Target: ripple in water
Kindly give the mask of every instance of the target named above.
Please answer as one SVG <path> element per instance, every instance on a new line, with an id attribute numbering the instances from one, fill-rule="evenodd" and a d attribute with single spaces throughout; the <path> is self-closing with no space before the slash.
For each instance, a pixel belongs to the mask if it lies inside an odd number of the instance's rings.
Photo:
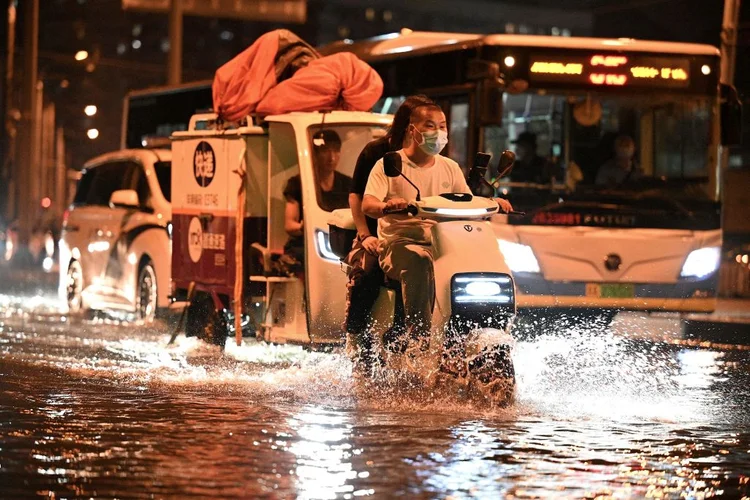
<path id="1" fill-rule="evenodd" d="M 734 498 L 749 494 L 750 460 L 748 355 L 744 352 L 685 348 L 662 341 L 653 342 L 605 332 L 564 331 L 517 343 L 514 356 L 518 380 L 517 405 L 506 410 L 488 410 L 449 392 L 364 387 L 351 377 L 351 363 L 339 352 L 325 354 L 294 347 L 249 342 L 238 349 L 230 340 L 224 353 L 184 336 L 167 349 L 167 329 L 137 329 L 111 321 L 72 326 L 7 315 L 0 329 L 0 479 L 19 485 L 8 491 L 12 498 L 36 494 L 75 497 L 252 497 L 353 498 L 357 496 L 465 497 L 705 497 L 723 492 Z"/>

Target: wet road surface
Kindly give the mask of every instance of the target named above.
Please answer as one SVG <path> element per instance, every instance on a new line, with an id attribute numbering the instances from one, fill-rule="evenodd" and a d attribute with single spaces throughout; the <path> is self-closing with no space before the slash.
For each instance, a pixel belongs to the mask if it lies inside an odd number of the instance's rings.
<path id="1" fill-rule="evenodd" d="M 619 320 L 608 331 L 563 331 L 518 343 L 513 354 L 519 383 L 515 404 L 510 409 L 488 409 L 453 392 L 435 393 L 419 388 L 372 388 L 351 377 L 351 365 L 342 354 L 309 352 L 299 347 L 249 343 L 239 349 L 229 344 L 225 353 L 183 337 L 167 349 L 169 333 L 164 325 L 148 328 L 102 321 L 70 324 L 51 299 L 0 296 L 0 498 L 390 498 L 398 495 L 410 498 L 697 498 L 750 496 L 750 351 L 743 347 L 679 342 L 668 320 Z"/>

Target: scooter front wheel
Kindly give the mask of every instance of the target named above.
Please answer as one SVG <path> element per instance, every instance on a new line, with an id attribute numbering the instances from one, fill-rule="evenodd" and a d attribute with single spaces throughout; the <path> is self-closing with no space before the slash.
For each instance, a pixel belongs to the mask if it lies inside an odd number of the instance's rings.
<path id="1" fill-rule="evenodd" d="M 514 401 L 516 383 L 515 372 L 509 345 L 499 345 L 484 348 L 479 354 L 468 362 L 468 377 L 469 386 L 475 394 L 494 406 L 507 407 Z"/>

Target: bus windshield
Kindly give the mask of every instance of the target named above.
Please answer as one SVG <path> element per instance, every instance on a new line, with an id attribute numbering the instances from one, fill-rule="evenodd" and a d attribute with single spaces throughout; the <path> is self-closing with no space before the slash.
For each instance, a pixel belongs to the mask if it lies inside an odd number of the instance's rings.
<path id="1" fill-rule="evenodd" d="M 670 97 L 663 95 L 598 95 L 594 93 L 526 93 L 505 96 L 502 126 L 485 127 L 483 131 L 484 149 L 497 157 L 505 148 L 517 152 L 516 165 L 511 173 L 500 178 L 501 172 L 493 171 L 493 180 L 499 194 L 507 196 L 518 210 L 527 212 L 527 217 L 516 223 L 585 225 L 582 217 L 593 214 L 632 214 L 631 218 L 621 217 L 617 223 L 599 223 L 611 219 L 596 217 L 587 219 L 591 225 L 621 225 L 641 227 L 711 229 L 719 227 L 719 205 L 713 202 L 709 187 L 709 177 L 715 158 L 711 157 L 712 103 L 708 97 Z"/>

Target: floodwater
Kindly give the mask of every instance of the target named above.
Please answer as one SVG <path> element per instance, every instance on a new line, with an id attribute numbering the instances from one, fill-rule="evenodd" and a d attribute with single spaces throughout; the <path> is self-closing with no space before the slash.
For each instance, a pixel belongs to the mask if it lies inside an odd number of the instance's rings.
<path id="1" fill-rule="evenodd" d="M 686 345 L 667 332 L 668 322 L 616 322 L 608 332 L 564 331 L 517 343 L 514 356 L 519 384 L 515 404 L 507 409 L 489 409 L 452 391 L 433 393 L 424 388 L 368 388 L 351 377 L 351 365 L 341 353 L 310 352 L 298 347 L 249 343 L 239 349 L 230 342 L 224 354 L 183 336 L 170 348 L 166 326 L 147 328 L 107 321 L 69 325 L 51 300 L 0 296 L 0 498 L 390 498 L 398 495 L 410 498 L 667 498 L 750 497 L 750 350 L 724 345 Z"/>

